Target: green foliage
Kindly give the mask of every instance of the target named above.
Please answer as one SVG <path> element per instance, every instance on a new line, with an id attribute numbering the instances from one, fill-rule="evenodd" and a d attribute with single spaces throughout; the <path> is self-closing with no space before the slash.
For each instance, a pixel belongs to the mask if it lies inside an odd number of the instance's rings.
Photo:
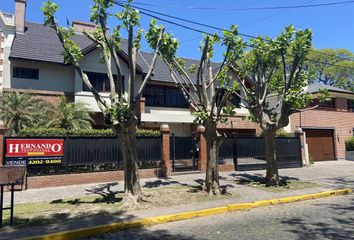
<path id="1" fill-rule="evenodd" d="M 113 1 L 111 0 L 93 0 L 94 4 L 91 7 L 91 11 L 90 20 L 98 25 L 100 25 L 101 22 L 106 22 L 108 16 L 107 11 L 109 8 L 113 6 Z"/>
<path id="2" fill-rule="evenodd" d="M 163 33 L 161 44 L 159 51 L 160 56 L 167 61 L 170 62 L 176 57 L 176 53 L 179 46 L 179 43 L 177 39 L 173 37 L 173 34 L 169 33 Z M 149 29 L 145 35 L 145 37 L 147 41 L 152 49 L 155 49 L 158 41 L 160 32 L 163 27 L 156 24 L 156 20 L 152 19 L 150 23 L 150 25 Z"/>
<path id="3" fill-rule="evenodd" d="M 188 69 L 189 73 L 193 74 L 194 73 L 197 71 L 197 67 L 196 64 L 192 64 Z"/>
<path id="4" fill-rule="evenodd" d="M 128 121 L 132 118 L 134 114 L 130 108 L 128 100 L 128 97 L 125 93 L 122 98 L 120 102 L 118 98 L 117 97 L 115 106 L 111 106 L 111 107 L 107 109 L 108 116 L 110 117 L 109 121 L 112 123 L 123 123 Z"/>
<path id="5" fill-rule="evenodd" d="M 130 6 L 130 3 L 133 1 L 128 1 L 128 3 L 124 5 L 124 9 L 119 13 L 116 13 L 115 16 L 121 21 L 122 21 L 124 27 L 127 29 L 130 27 L 140 26 L 140 22 L 139 21 L 140 17 L 139 12 L 138 10 L 134 9 Z M 96 1 L 98 0 L 94 0 Z"/>
<path id="6" fill-rule="evenodd" d="M 194 123 L 199 124 L 197 125 L 202 125 L 209 117 L 208 113 L 202 108 L 198 108 L 197 111 L 193 112 L 194 117 L 195 115 Z"/>
<path id="7" fill-rule="evenodd" d="M 346 150 L 349 151 L 354 151 L 354 137 L 351 138 L 346 140 L 345 142 L 346 146 Z"/>
<path id="8" fill-rule="evenodd" d="M 354 54 L 348 50 L 344 49 L 327 49 L 318 49 L 309 53 L 307 57 L 308 61 L 306 61 L 306 68 L 314 72 L 311 82 L 315 82 L 318 81 L 324 84 L 339 87 L 347 90 L 354 91 Z"/>
<path id="9" fill-rule="evenodd" d="M 260 37 L 250 40 L 252 50 L 244 55 L 245 56 L 240 65 L 243 73 L 252 79 L 254 86 L 246 97 L 251 107 L 251 112 L 254 116 L 255 121 L 262 123 L 265 113 L 273 123 L 277 124 L 280 118 L 285 119 L 291 114 L 300 110 L 306 107 L 311 99 L 310 93 L 304 93 L 303 88 L 308 85 L 311 75 L 310 71 L 305 71 L 303 67 L 307 54 L 310 52 L 312 44 L 312 34 L 310 30 L 297 30 L 292 26 L 287 26 L 279 36 L 273 39 L 269 38 Z M 287 122 L 283 121 L 284 125 Z"/>
<path id="10" fill-rule="evenodd" d="M 328 89 L 321 88 L 320 90 L 319 88 L 319 94 L 318 99 L 320 103 L 324 102 L 329 101 L 331 100 L 329 91 L 328 90 Z"/>
<path id="11" fill-rule="evenodd" d="M 23 129 L 30 127 L 37 127 L 44 126 L 48 119 L 48 112 L 52 109 L 51 104 L 41 99 L 32 97 L 31 95 L 26 93 L 10 92 L 5 92 L 0 95 L 0 119 L 2 119 L 7 130 L 7 134 L 12 135 L 16 135 Z"/>
<path id="12" fill-rule="evenodd" d="M 276 137 L 290 137 L 291 135 L 292 134 L 287 132 L 283 129 L 278 129 L 276 132 Z M 262 137 L 266 135 L 265 134 L 263 131 L 258 135 Z"/>
<path id="13" fill-rule="evenodd" d="M 56 22 L 54 17 L 55 13 L 59 10 L 59 8 L 57 4 L 49 0 L 49 1 L 43 3 L 43 7 L 42 5 L 41 10 L 43 12 L 44 16 L 44 25 L 48 25 L 52 27 L 53 27 Z"/>
<path id="14" fill-rule="evenodd" d="M 92 128 L 93 119 L 90 115 L 89 111 L 85 104 L 82 103 L 68 102 L 64 96 L 61 96 L 59 105 L 53 109 L 50 120 L 46 125 L 50 128 L 60 128 L 76 130 L 81 129 L 88 129 Z"/>
<path id="15" fill-rule="evenodd" d="M 44 24 L 54 28 L 58 35 L 63 41 L 64 55 L 64 61 L 67 65 L 68 64 L 76 63 L 82 60 L 83 56 L 81 50 L 77 44 L 72 40 L 70 39 L 73 35 L 74 37 L 74 32 L 72 28 L 57 27 L 57 21 L 56 21 L 54 16 L 56 12 L 59 8 L 56 3 L 55 3 L 51 1 L 46 1 L 41 8 L 41 9 L 44 15 Z"/>
<path id="16" fill-rule="evenodd" d="M 26 137 L 58 137 L 75 136 L 100 137 L 106 137 L 115 136 L 112 130 L 113 129 L 83 129 L 71 130 L 60 128 L 26 128 L 28 129 L 24 129 L 19 132 L 19 136 Z M 160 136 L 160 132 L 159 131 L 151 130 L 139 129 L 137 132 L 137 136 L 156 136 L 156 137 Z"/>

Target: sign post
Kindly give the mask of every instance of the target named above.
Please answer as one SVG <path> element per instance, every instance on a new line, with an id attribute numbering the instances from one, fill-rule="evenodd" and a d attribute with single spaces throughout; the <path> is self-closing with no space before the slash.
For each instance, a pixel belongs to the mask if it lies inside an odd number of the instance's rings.
<path id="1" fill-rule="evenodd" d="M 14 224 L 14 195 L 15 185 L 19 184 L 23 184 L 24 174 L 25 176 L 25 168 L 21 167 L 4 167 L 0 168 L 0 229 L 3 225 L 3 211 L 6 210 L 10 210 L 10 225 L 13 226 Z M 11 186 L 10 192 L 11 190 L 10 206 L 8 207 L 4 207 L 4 187 L 7 186 Z"/>

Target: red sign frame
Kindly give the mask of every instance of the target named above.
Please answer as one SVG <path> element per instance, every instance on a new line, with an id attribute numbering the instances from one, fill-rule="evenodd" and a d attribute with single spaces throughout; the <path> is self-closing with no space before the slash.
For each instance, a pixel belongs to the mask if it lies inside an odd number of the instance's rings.
<path id="1" fill-rule="evenodd" d="M 44 165 L 61 164 L 64 153 L 64 139 L 33 138 L 6 138 L 5 162 L 4 160 L 5 165 Z"/>

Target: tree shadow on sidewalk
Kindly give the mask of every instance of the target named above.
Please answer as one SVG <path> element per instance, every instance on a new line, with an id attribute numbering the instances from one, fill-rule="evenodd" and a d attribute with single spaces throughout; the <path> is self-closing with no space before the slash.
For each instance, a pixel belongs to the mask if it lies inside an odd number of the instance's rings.
<path id="1" fill-rule="evenodd" d="M 100 224 L 116 221 L 131 220 L 136 216 L 127 214 L 126 211 L 121 211 L 109 212 L 104 210 L 96 211 L 91 211 L 91 213 L 89 208 L 87 212 L 74 213 L 76 212 L 67 212 L 47 214 L 43 213 L 43 214 L 39 216 L 31 217 L 15 216 L 14 221 L 15 224 L 13 229 L 10 232 L 8 227 L 0 230 L 0 238 L 5 237 L 5 239 L 14 239 L 20 237 L 26 237 L 55 231 L 56 232 L 62 230 L 86 227 L 91 226 L 96 226 Z M 5 219 L 4 226 L 9 225 L 9 219 Z M 6 236 L 17 236 L 13 238 L 8 238 Z M 1 232 L 2 230 L 6 230 L 6 232 Z"/>
<path id="2" fill-rule="evenodd" d="M 145 183 L 142 188 L 156 188 L 168 186 L 183 186 L 191 189 L 186 192 L 195 193 L 200 192 L 204 190 L 204 188 L 205 180 L 200 178 L 192 180 L 197 184 L 190 184 L 184 183 L 177 181 L 172 178 L 167 177 L 167 178 L 160 179 L 158 180 L 145 182 Z M 222 192 L 227 192 L 227 189 L 232 188 L 234 188 L 234 185 L 230 184 L 224 184 L 220 186 Z M 226 180 L 227 178 L 220 176 L 219 180 Z"/>
<path id="3" fill-rule="evenodd" d="M 242 185 L 248 185 L 253 183 L 258 184 L 266 184 L 266 179 L 263 174 L 255 173 L 256 174 L 240 173 L 233 173 L 228 176 L 230 176 L 234 178 L 236 183 Z M 299 178 L 286 176 L 279 176 L 280 180 L 280 186 L 286 186 L 288 185 L 290 181 L 299 181 Z"/>
<path id="4" fill-rule="evenodd" d="M 96 194 L 91 196 L 99 195 L 100 196 L 95 199 L 88 201 L 83 200 L 82 198 L 78 198 L 66 200 L 60 199 L 51 201 L 50 204 L 61 204 L 65 203 L 73 205 L 88 204 L 99 203 L 114 204 L 119 203 L 122 201 L 122 197 L 117 196 L 117 194 L 122 193 L 124 192 L 120 191 L 113 191 L 111 188 L 118 185 L 118 183 L 109 183 L 105 184 L 102 184 L 97 187 L 90 189 L 86 189 L 87 192 L 91 194 Z"/>

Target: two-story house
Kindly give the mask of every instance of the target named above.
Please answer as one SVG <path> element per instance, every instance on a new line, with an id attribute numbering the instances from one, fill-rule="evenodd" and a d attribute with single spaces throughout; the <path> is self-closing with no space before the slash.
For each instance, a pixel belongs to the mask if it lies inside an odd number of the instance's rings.
<path id="1" fill-rule="evenodd" d="M 0 84 L 2 91 L 29 91 L 33 94 L 40 96 L 53 103 L 57 103 L 59 96 L 63 95 L 72 101 L 86 103 L 90 110 L 95 113 L 96 127 L 100 128 L 104 127 L 103 115 L 99 110 L 94 98 L 71 65 L 64 64 L 63 50 L 56 34 L 51 28 L 39 23 L 27 22 L 25 18 L 27 0 L 15 0 L 15 14 L 0 13 L 1 56 L 0 67 Z M 152 76 L 144 92 L 139 104 L 140 108 L 141 128 L 152 129 L 159 129 L 161 124 L 165 123 L 169 125 L 172 132 L 179 136 L 190 136 L 196 127 L 193 123 L 194 117 L 181 91 L 177 89 L 170 75 L 168 66 L 159 58 Z M 95 44 L 84 35 L 82 31 L 92 31 L 96 26 L 91 23 L 74 21 L 73 26 L 75 33 L 73 39 L 80 47 L 84 55 L 81 65 L 83 69 L 87 74 L 92 84 L 100 94 L 108 99 L 109 89 L 109 82 L 106 75 L 106 66 L 100 62 L 100 51 Z M 259 132 L 258 126 L 243 118 L 247 112 L 242 103 L 237 99 L 232 99 L 237 106 L 237 115 L 233 117 L 226 123 L 219 126 L 224 132 L 233 132 L 242 135 L 254 135 Z M 138 81 L 136 85 L 137 89 L 142 82 L 142 77 L 148 70 L 147 62 L 152 58 L 152 54 L 148 52 L 139 52 L 137 59 L 137 67 Z M 127 42 L 123 39 L 119 53 L 124 75 L 128 76 L 127 55 Z M 188 65 L 199 62 L 197 60 L 185 59 Z M 220 65 L 215 63 L 216 68 Z"/>
<path id="2" fill-rule="evenodd" d="M 300 127 L 305 132 L 308 146 L 310 160 L 318 161 L 325 160 L 345 159 L 345 140 L 353 136 L 354 136 L 354 92 L 348 91 L 338 88 L 317 83 L 309 85 L 304 90 L 312 94 L 312 100 L 311 107 L 299 113 L 293 114 L 290 119 L 289 131 L 293 132 Z M 324 102 L 318 102 L 318 96 L 319 90 L 324 88 L 329 90 L 331 100 Z"/>

